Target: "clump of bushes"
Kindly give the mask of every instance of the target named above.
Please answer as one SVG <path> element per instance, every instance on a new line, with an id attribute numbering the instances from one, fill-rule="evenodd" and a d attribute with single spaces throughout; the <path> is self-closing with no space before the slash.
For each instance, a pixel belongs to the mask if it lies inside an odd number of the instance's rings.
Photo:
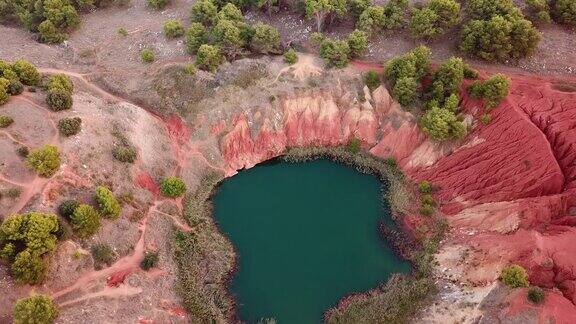
<path id="1" fill-rule="evenodd" d="M 501 273 L 500 278 L 504 284 L 511 288 L 516 288 L 527 287 L 529 286 L 528 275 L 525 269 L 519 265 L 513 264 L 503 269 Z"/>
<path id="2" fill-rule="evenodd" d="M 42 255 L 53 251 L 56 246 L 56 234 L 59 230 L 59 226 L 57 216 L 53 214 L 46 214 L 35 212 L 24 214 L 18 214 L 7 217 L 0 226 L 0 258 L 1 258 L 11 263 L 11 272 L 17 282 L 31 284 L 35 284 L 39 283 L 43 280 L 47 266 L 43 260 Z"/>
<path id="3" fill-rule="evenodd" d="M 95 199 L 98 204 L 100 213 L 103 217 L 112 219 L 116 219 L 120 216 L 121 208 L 120 204 L 114 195 L 111 190 L 103 186 L 96 187 L 95 195 Z"/>
<path id="4" fill-rule="evenodd" d="M 168 177 L 163 180 L 161 184 L 161 191 L 163 195 L 167 197 L 174 198 L 182 196 L 185 192 L 187 188 L 184 182 L 180 178 L 176 177 Z"/>
<path id="5" fill-rule="evenodd" d="M 40 81 L 40 74 L 34 65 L 27 61 L 23 60 L 17 60 L 11 65 L 11 69 L 17 76 L 20 82 L 26 85 L 31 86 L 35 86 L 39 85 Z"/>
<path id="6" fill-rule="evenodd" d="M 27 165 L 31 168 L 35 170 L 40 176 L 45 177 L 50 177 L 54 175 L 59 168 L 61 162 L 60 158 L 60 154 L 56 146 L 50 145 L 45 145 L 44 147 L 36 149 L 30 152 L 27 157 Z"/>
<path id="7" fill-rule="evenodd" d="M 576 26 L 576 6 L 572 0 L 552 0 L 552 15 L 555 21 L 560 22 L 558 23 L 566 24 L 570 26 Z"/>
<path id="8" fill-rule="evenodd" d="M 429 216 L 433 215 L 435 211 L 436 203 L 432 195 L 432 186 L 428 181 L 424 180 L 419 183 L 418 188 L 420 195 L 420 204 L 421 202 L 420 210 L 420 214 L 424 216 Z"/>
<path id="9" fill-rule="evenodd" d="M 140 266 L 143 270 L 147 271 L 152 268 L 154 268 L 157 264 L 159 260 L 158 253 L 156 252 L 150 251 L 146 251 L 145 254 L 144 259 L 141 261 Z"/>
<path id="10" fill-rule="evenodd" d="M 73 215 L 75 211 L 80 205 L 78 201 L 71 199 L 70 200 L 66 200 L 61 203 L 60 204 L 57 209 L 58 214 L 62 217 L 68 220 L 71 220 Z"/>
<path id="11" fill-rule="evenodd" d="M 336 15 L 342 16 L 346 13 L 347 9 L 346 1 L 336 0 L 329 0 L 325 1 L 317 0 L 305 0 L 304 4 L 305 6 L 305 14 L 308 19 L 313 18 L 316 20 L 316 27 L 318 32 L 321 32 L 324 26 L 326 19 L 331 16 L 332 17 Z"/>
<path id="12" fill-rule="evenodd" d="M 54 322 L 58 315 L 58 309 L 51 299 L 45 295 L 35 295 L 31 297 L 19 299 L 14 306 L 14 324 L 49 324 Z"/>
<path id="13" fill-rule="evenodd" d="M 289 50 L 284 53 L 284 62 L 290 65 L 291 65 L 295 64 L 298 60 L 298 56 L 295 50 L 291 48 Z"/>
<path id="14" fill-rule="evenodd" d="M 72 107 L 73 103 L 72 95 L 74 87 L 72 82 L 68 76 L 61 74 L 58 74 L 51 76 L 47 83 L 47 94 L 46 101 L 49 107 L 54 111 L 59 111 L 69 109 Z"/>
<path id="15" fill-rule="evenodd" d="M 12 117 L 3 115 L 0 115 L 0 128 L 5 128 L 11 125 L 14 121 Z"/>
<path id="16" fill-rule="evenodd" d="M 391 60 L 386 64 L 384 74 L 392 89 L 392 95 L 401 105 L 406 106 L 413 104 L 417 98 L 422 78 L 429 73 L 430 57 L 430 50 L 424 46 L 419 46 L 406 54 Z"/>
<path id="17" fill-rule="evenodd" d="M 209 71 L 214 72 L 223 61 L 223 58 L 220 52 L 220 49 L 216 46 L 206 44 L 202 44 L 199 48 L 197 53 L 196 64 L 200 68 Z"/>
<path id="18" fill-rule="evenodd" d="M 75 135 L 79 133 L 81 129 L 81 127 L 82 121 L 80 117 L 75 117 L 71 118 L 64 118 L 58 121 L 58 127 L 61 134 L 67 137 Z"/>
<path id="19" fill-rule="evenodd" d="M 91 253 L 93 257 L 95 264 L 95 269 L 101 269 L 105 266 L 110 266 L 116 259 L 116 254 L 112 248 L 107 244 L 97 244 L 91 247 Z"/>
<path id="20" fill-rule="evenodd" d="M 101 225 L 100 220 L 100 216 L 96 210 L 92 206 L 85 204 L 80 204 L 74 211 L 71 217 L 72 226 L 75 232 L 79 237 L 83 238 L 87 238 L 95 234 L 99 229 Z"/>
<path id="21" fill-rule="evenodd" d="M 253 51 L 257 53 L 265 54 L 274 53 L 280 53 L 280 35 L 278 31 L 275 27 L 262 23 L 258 23 L 253 26 L 253 35 L 250 42 L 250 46 Z"/>
<path id="22" fill-rule="evenodd" d="M 353 137 L 355 138 L 351 138 L 346 146 L 346 150 L 350 152 L 351 153 L 356 154 L 360 152 L 362 148 L 362 143 L 360 139 Z"/>
<path id="23" fill-rule="evenodd" d="M 373 91 L 374 90 L 379 87 L 381 82 L 380 79 L 379 74 L 374 71 L 368 71 L 364 76 L 364 82 L 369 89 Z"/>
<path id="24" fill-rule="evenodd" d="M 327 65 L 342 68 L 346 66 L 351 58 L 357 57 L 362 55 L 366 52 L 368 44 L 368 37 L 365 31 L 355 30 L 349 34 L 345 40 L 338 40 L 327 38 L 320 34 L 313 35 L 313 42 L 319 43 L 319 54 L 325 61 Z"/>
<path id="25" fill-rule="evenodd" d="M 0 78 L 0 105 L 7 103 L 10 97 L 9 89 L 10 81 L 4 78 Z"/>
<path id="26" fill-rule="evenodd" d="M 169 0 L 146 0 L 148 6 L 155 9 L 160 10 L 166 7 L 166 5 L 171 1 Z"/>
<path id="27" fill-rule="evenodd" d="M 467 6 L 468 14 L 472 19 L 462 29 L 460 48 L 466 54 L 489 61 L 499 61 L 504 62 L 511 59 L 516 60 L 529 56 L 533 54 L 541 38 L 540 34 L 534 27 L 531 22 L 525 19 L 522 13 L 511 0 L 470 0 Z"/>
<path id="28" fill-rule="evenodd" d="M 392 0 L 383 6 L 369 6 L 364 9 L 357 20 L 356 27 L 370 35 L 378 34 L 386 30 L 392 30 L 402 28 L 406 23 L 406 14 L 409 4 L 407 0 Z"/>
<path id="29" fill-rule="evenodd" d="M 134 147 L 127 145 L 121 145 L 116 147 L 112 150 L 112 154 L 115 159 L 121 162 L 128 163 L 132 163 L 136 160 L 137 154 L 136 150 Z"/>
<path id="30" fill-rule="evenodd" d="M 427 5 L 420 9 L 413 9 L 410 27 L 412 37 L 420 39 L 430 39 L 442 35 L 457 24 L 460 18 L 460 4 L 453 0 L 431 0 Z"/>
<path id="31" fill-rule="evenodd" d="M 506 98 L 509 92 L 509 79 L 505 75 L 501 74 L 497 74 L 484 81 L 477 81 L 472 84 L 469 88 L 469 92 L 472 97 L 478 99 L 482 99 L 486 101 L 486 104 L 489 109 L 495 108 L 497 106 Z"/>
<path id="32" fill-rule="evenodd" d="M 166 21 L 163 27 L 164 34 L 166 38 L 172 39 L 173 38 L 177 38 L 183 36 L 185 32 L 184 28 L 181 22 L 176 20 L 169 20 L 167 21 Z"/>
<path id="33" fill-rule="evenodd" d="M 151 63 L 155 61 L 155 56 L 154 52 L 150 49 L 144 49 L 141 53 L 141 60 L 145 63 Z"/>
<path id="34" fill-rule="evenodd" d="M 545 294 L 543 290 L 541 288 L 537 287 L 530 287 L 528 291 L 527 296 L 528 300 L 535 304 L 539 304 L 543 302 L 545 298 Z"/>
<path id="35" fill-rule="evenodd" d="M 197 22 L 193 22 L 189 27 L 186 34 L 186 38 L 187 50 L 189 54 L 194 55 L 197 53 L 201 45 L 208 43 L 208 35 L 205 27 L 201 23 Z M 197 4 L 201 2 L 200 0 Z"/>
<path id="36" fill-rule="evenodd" d="M 465 137 L 467 133 L 467 128 L 465 123 L 457 117 L 454 110 L 449 107 L 454 107 L 448 102 L 444 106 L 440 106 L 434 103 L 431 106 L 421 118 L 420 123 L 422 130 L 429 136 L 435 140 L 439 141 L 443 141 L 451 139 L 461 139 Z M 458 98 L 454 96 L 451 98 Z"/>

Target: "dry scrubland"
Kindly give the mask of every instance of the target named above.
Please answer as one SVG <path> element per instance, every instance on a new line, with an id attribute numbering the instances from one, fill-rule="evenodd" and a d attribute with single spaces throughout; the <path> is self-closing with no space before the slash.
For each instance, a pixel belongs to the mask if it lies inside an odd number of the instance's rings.
<path id="1" fill-rule="evenodd" d="M 95 322 L 203 322 L 213 318 L 220 323 L 234 319 L 234 301 L 223 287 L 235 260 L 231 244 L 217 230 L 206 201 L 216 183 L 240 170 L 298 147 L 322 146 L 339 147 L 345 156 L 362 149 L 406 174 L 394 181 L 392 201 L 405 234 L 385 232 L 391 237 L 410 244 L 411 249 L 399 249 L 406 256 L 426 261 L 416 264 L 415 279 L 407 284 L 388 283 L 405 289 L 391 296 L 379 289 L 345 299 L 327 314 L 330 322 L 358 321 L 374 307 L 390 314 L 405 315 L 422 287 L 439 292 L 413 320 L 424 322 L 481 322 L 508 321 L 537 322 L 539 317 L 562 323 L 576 322 L 573 255 L 574 172 L 576 102 L 575 85 L 576 47 L 574 32 L 555 24 L 539 27 L 543 38 L 534 55 L 511 65 L 468 61 L 486 79 L 489 73 L 504 71 L 511 77 L 509 96 L 490 112 L 491 121 L 482 123 L 486 102 L 470 97 L 465 90 L 472 81 L 465 81 L 457 91 L 461 98 L 459 114 L 468 136 L 438 144 L 419 130 L 420 109 L 402 109 L 383 86 L 372 91 L 364 86 L 360 72 L 381 66 L 359 61 L 346 70 L 325 69 L 319 58 L 300 53 L 298 63 L 289 68 L 280 56 L 243 59 L 222 65 L 216 73 L 187 71 L 187 64 L 192 62 L 182 38 L 167 40 L 162 32 L 164 22 L 171 19 L 187 22 L 192 1 L 175 0 L 162 11 L 151 10 L 141 0 L 128 7 L 102 9 L 81 15 L 81 24 L 61 46 L 35 43 L 32 34 L 17 26 L 0 26 L 0 59 L 11 62 L 23 58 L 35 64 L 43 74 L 65 73 L 74 84 L 72 109 L 53 112 L 46 104 L 46 91 L 24 91 L 0 107 L 0 114 L 10 116 L 15 122 L 0 131 L 0 216 L 31 211 L 53 213 L 62 201 L 72 199 L 97 206 L 93 197 L 96 186 L 110 187 L 122 206 L 119 219 L 103 218 L 98 233 L 82 239 L 66 224 L 54 251 L 43 256 L 48 266 L 46 280 L 35 286 L 16 284 L 7 263 L 0 264 L 0 291 L 7 292 L 0 302 L 0 322 L 10 322 L 15 301 L 34 292 L 52 296 L 59 309 L 58 323 Z M 248 22 L 265 21 L 278 27 L 284 44 L 311 48 L 306 41 L 316 25 L 290 10 L 270 18 L 264 11 L 247 13 Z M 379 62 L 407 52 L 417 44 L 403 31 L 375 36 L 364 59 Z M 53 144 L 61 154 L 61 167 L 49 178 L 38 176 L 17 152 L 21 146 L 35 148 Z M 536 305 L 526 300 L 527 287 L 511 289 L 497 282 L 501 269 L 515 262 L 525 267 L 530 284 L 545 288 L 545 301 Z M 435 63 L 455 54 L 455 37 L 449 34 L 429 42 Z M 185 197 L 167 198 L 161 180 L 171 176 L 182 177 L 188 190 Z M 80 133 L 67 137 L 59 134 L 58 123 L 64 117 L 83 119 Z M 112 247 L 112 257 L 104 262 L 93 257 L 91 250 L 102 243 Z M 329 37 L 347 35 L 353 23 L 344 21 L 327 29 Z M 139 268 L 147 252 L 158 252 L 158 262 L 148 272 Z M 117 160 L 118 148 L 135 148 L 136 158 L 130 163 Z M 292 158 L 296 160 L 325 152 L 292 150 Z M 143 49 L 153 50 L 155 62 L 145 65 L 140 58 Z M 450 228 L 441 242 L 437 233 L 444 228 L 440 219 L 445 218 Z M 430 256 L 439 248 L 434 267 Z M 552 75 L 535 77 L 528 72 Z M 427 180 L 433 185 L 416 186 Z M 122 26 L 127 35 L 117 33 Z"/>

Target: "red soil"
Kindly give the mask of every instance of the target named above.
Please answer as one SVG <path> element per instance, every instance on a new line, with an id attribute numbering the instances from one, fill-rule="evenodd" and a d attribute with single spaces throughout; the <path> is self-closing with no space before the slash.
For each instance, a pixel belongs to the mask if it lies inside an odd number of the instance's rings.
<path id="1" fill-rule="evenodd" d="M 160 190 L 158 186 L 150 174 L 145 171 L 142 171 L 137 175 L 136 180 L 136 184 L 142 188 L 147 190 L 153 194 L 154 196 L 158 196 L 160 194 Z"/>

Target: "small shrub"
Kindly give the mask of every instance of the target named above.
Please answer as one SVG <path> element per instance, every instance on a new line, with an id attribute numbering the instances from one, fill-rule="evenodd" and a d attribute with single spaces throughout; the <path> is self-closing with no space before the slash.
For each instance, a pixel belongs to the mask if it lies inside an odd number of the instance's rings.
<path id="1" fill-rule="evenodd" d="M 80 238 L 87 238 L 95 234 L 99 230 L 100 226 L 100 216 L 92 206 L 84 204 L 80 204 L 75 210 L 71 218 L 72 227 Z"/>
<path id="2" fill-rule="evenodd" d="M 351 138 L 346 146 L 346 149 L 351 153 L 356 154 L 360 152 L 362 148 L 361 146 L 362 142 L 357 138 Z"/>
<path id="3" fill-rule="evenodd" d="M 38 27 L 38 31 L 40 35 L 40 41 L 44 43 L 51 44 L 57 44 L 61 43 L 67 39 L 67 34 L 63 33 L 49 20 L 44 20 Z"/>
<path id="4" fill-rule="evenodd" d="M 348 43 L 345 41 L 338 40 L 334 40 L 327 38 L 322 41 L 320 48 L 320 55 L 325 61 L 328 66 L 332 66 L 336 67 L 341 68 L 345 67 L 349 61 L 350 49 Z"/>
<path id="5" fill-rule="evenodd" d="M 49 145 L 45 145 L 44 147 L 36 149 L 29 153 L 27 157 L 27 165 L 35 170 L 40 176 L 45 177 L 50 177 L 54 175 L 59 168 L 61 162 L 60 158 L 60 154 L 56 146 Z"/>
<path id="6" fill-rule="evenodd" d="M 426 180 L 422 180 L 419 184 L 419 192 L 422 194 L 430 194 L 432 191 L 432 187 L 430 183 Z"/>
<path id="7" fill-rule="evenodd" d="M 290 48 L 289 50 L 284 53 L 284 62 L 290 65 L 291 65 L 295 64 L 298 60 L 298 57 L 296 52 L 294 49 Z"/>
<path id="8" fill-rule="evenodd" d="M 10 82 L 9 80 L 4 78 L 0 78 L 0 105 L 2 105 L 8 102 L 10 95 L 9 90 Z"/>
<path id="9" fill-rule="evenodd" d="M 192 63 L 188 64 L 187 64 L 184 69 L 186 74 L 194 76 L 197 72 L 197 70 L 196 66 Z"/>
<path id="10" fill-rule="evenodd" d="M 222 62 L 223 60 L 218 47 L 212 45 L 202 44 L 199 48 L 197 53 L 196 64 L 199 68 L 207 71 L 214 72 Z"/>
<path id="11" fill-rule="evenodd" d="M 368 36 L 366 32 L 356 29 L 348 35 L 346 40 L 350 51 L 349 56 L 352 58 L 359 57 L 365 54 L 368 48 Z"/>
<path id="12" fill-rule="evenodd" d="M 153 51 L 149 49 L 144 49 L 141 53 L 141 60 L 146 63 L 151 63 L 155 61 L 155 55 Z"/>
<path id="13" fill-rule="evenodd" d="M 58 315 L 58 310 L 56 306 L 50 298 L 50 297 L 43 295 L 34 295 L 34 296 L 18 300 L 14 307 L 14 324 L 49 324 L 54 322 Z"/>
<path id="14" fill-rule="evenodd" d="M 437 205 L 432 195 L 430 194 L 423 194 L 421 197 L 421 203 L 433 206 Z"/>
<path id="15" fill-rule="evenodd" d="M 37 86 L 40 81 L 40 74 L 34 65 L 24 60 L 16 60 L 12 65 L 12 69 L 17 75 L 20 81 L 24 84 L 30 86 Z"/>
<path id="16" fill-rule="evenodd" d="M 206 28 L 202 24 L 197 22 L 193 22 L 189 27 L 186 36 L 186 40 L 187 52 L 191 55 L 195 55 L 198 51 L 201 45 L 208 43 L 208 38 Z"/>
<path id="17" fill-rule="evenodd" d="M 127 145 L 121 145 L 116 147 L 112 150 L 112 154 L 115 159 L 121 162 L 128 163 L 134 163 L 137 157 L 137 152 L 135 148 L 131 146 Z"/>
<path id="18" fill-rule="evenodd" d="M 96 187 L 95 199 L 99 207 L 100 213 L 103 217 L 113 219 L 117 219 L 120 215 L 121 207 L 118 201 L 113 194 L 111 190 L 103 186 Z"/>
<path id="19" fill-rule="evenodd" d="M 280 35 L 277 29 L 270 25 L 260 23 L 254 24 L 254 34 L 251 39 L 250 46 L 252 50 L 258 53 L 264 54 L 273 53 L 278 53 L 280 46 Z"/>
<path id="20" fill-rule="evenodd" d="M 167 197 L 174 198 L 182 196 L 186 190 L 186 186 L 184 182 L 180 178 L 176 177 L 168 177 L 163 180 L 161 184 L 161 190 L 163 195 Z"/>
<path id="21" fill-rule="evenodd" d="M 169 0 L 146 0 L 148 6 L 155 9 L 159 10 L 164 8 L 169 2 Z"/>
<path id="22" fill-rule="evenodd" d="M 14 122 L 13 118 L 8 116 L 2 115 L 0 115 L 0 128 L 5 128 L 9 126 Z"/>
<path id="23" fill-rule="evenodd" d="M 81 129 L 81 127 L 82 121 L 80 117 L 75 117 L 71 118 L 65 118 L 61 119 L 58 123 L 58 127 L 61 134 L 68 137 L 69 136 L 75 135 L 79 133 Z"/>
<path id="24" fill-rule="evenodd" d="M 19 156 L 26 158 L 28 156 L 29 152 L 29 151 L 28 147 L 24 146 L 19 146 L 16 151 Z"/>
<path id="25" fill-rule="evenodd" d="M 5 191 L 5 195 L 9 198 L 14 199 L 18 198 L 21 194 L 22 192 L 20 188 L 11 188 Z"/>
<path id="26" fill-rule="evenodd" d="M 50 90 L 63 90 L 69 93 L 73 93 L 74 87 L 74 85 L 70 78 L 66 75 L 62 74 L 57 74 L 50 77 L 47 83 L 47 89 Z"/>
<path id="27" fill-rule="evenodd" d="M 488 113 L 484 113 L 486 114 L 483 114 L 480 118 L 481 123 L 485 125 L 488 125 L 491 121 L 491 115 Z"/>
<path id="28" fill-rule="evenodd" d="M 470 94 L 473 98 L 485 100 L 488 108 L 493 108 L 497 106 L 507 97 L 509 90 L 509 80 L 505 75 L 501 74 L 497 74 L 484 81 L 476 81 L 470 86 L 468 90 Z"/>
<path id="29" fill-rule="evenodd" d="M 10 80 L 10 85 L 9 83 L 7 92 L 11 95 L 18 95 L 22 93 L 24 89 L 24 85 L 18 80 Z"/>
<path id="30" fill-rule="evenodd" d="M 198 23 L 201 25 L 210 25 L 214 23 L 217 16 L 218 9 L 214 1 L 210 0 L 200 0 L 195 2 L 191 9 L 190 15 L 192 23 Z"/>
<path id="31" fill-rule="evenodd" d="M 374 90 L 379 87 L 381 83 L 380 78 L 377 72 L 373 71 L 368 71 L 364 76 L 364 82 L 369 89 L 373 91 Z"/>
<path id="32" fill-rule="evenodd" d="M 412 77 L 405 77 L 397 80 L 392 90 L 392 95 L 401 105 L 405 107 L 410 106 L 414 104 L 419 95 L 420 86 L 418 82 Z"/>
<path id="33" fill-rule="evenodd" d="M 64 200 L 58 207 L 57 210 L 59 215 L 64 218 L 68 220 L 71 220 L 73 215 L 75 211 L 80 205 L 81 204 L 77 201 L 72 199 L 68 200 Z"/>
<path id="34" fill-rule="evenodd" d="M 49 107 L 54 111 L 58 111 L 70 109 L 73 105 L 73 101 L 71 93 L 62 89 L 53 89 L 48 91 L 46 101 Z"/>
<path id="35" fill-rule="evenodd" d="M 529 287 L 528 275 L 525 269 L 519 265 L 513 264 L 503 269 L 501 273 L 500 278 L 504 284 L 511 288 Z"/>
<path id="36" fill-rule="evenodd" d="M 537 287 L 530 287 L 527 296 L 528 300 L 535 304 L 539 304 L 543 302 L 545 298 L 545 294 L 543 290 L 541 288 Z"/>
<path id="37" fill-rule="evenodd" d="M 112 248 L 107 244 L 97 244 L 91 247 L 91 251 L 95 264 L 95 268 L 98 270 L 103 268 L 103 266 L 110 266 L 116 259 L 116 254 Z"/>
<path id="38" fill-rule="evenodd" d="M 434 206 L 428 204 L 422 203 L 421 206 L 420 210 L 420 214 L 424 216 L 429 216 L 433 215 L 435 210 Z"/>
<path id="39" fill-rule="evenodd" d="M 118 27 L 117 33 L 122 36 L 124 37 L 128 36 L 129 33 L 128 32 L 124 27 L 120 27 L 119 29 Z"/>
<path id="40" fill-rule="evenodd" d="M 158 262 L 159 258 L 157 252 L 146 251 L 144 258 L 141 262 L 140 266 L 143 270 L 147 271 L 152 268 L 155 267 Z"/>
<path id="41" fill-rule="evenodd" d="M 163 29 L 165 37 L 170 39 L 175 38 L 177 38 L 183 36 L 185 32 L 184 28 L 181 22 L 176 20 L 170 20 L 166 22 L 165 23 Z"/>

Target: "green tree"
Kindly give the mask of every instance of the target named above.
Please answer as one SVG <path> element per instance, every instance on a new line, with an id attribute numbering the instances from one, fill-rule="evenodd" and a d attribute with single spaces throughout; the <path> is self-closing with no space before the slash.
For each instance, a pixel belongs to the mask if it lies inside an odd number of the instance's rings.
<path id="1" fill-rule="evenodd" d="M 266 24 L 258 23 L 254 25 L 254 34 L 251 40 L 251 44 L 250 45 L 253 51 L 264 54 L 273 53 L 278 53 L 280 46 L 280 35 L 278 31 L 275 27 Z"/>
<path id="2" fill-rule="evenodd" d="M 80 238 L 87 238 L 95 234 L 99 230 L 100 226 L 100 216 L 92 206 L 84 204 L 80 204 L 75 210 L 71 218 L 72 227 Z"/>
<path id="3" fill-rule="evenodd" d="M 35 170 L 40 176 L 45 177 L 50 177 L 54 175 L 59 168 L 61 162 L 60 158 L 60 154 L 56 146 L 50 145 L 46 145 L 41 148 L 36 149 L 30 152 L 27 157 L 27 165 L 31 168 Z"/>
<path id="4" fill-rule="evenodd" d="M 469 93 L 473 98 L 485 100 L 489 108 L 493 108 L 499 105 L 507 96 L 509 92 L 509 79 L 505 75 L 501 74 L 497 74 L 484 81 L 477 81 L 472 84 L 469 89 Z"/>
<path id="5" fill-rule="evenodd" d="M 278 0 L 256 0 L 255 5 L 260 9 L 266 8 L 266 9 L 268 16 L 271 16 L 273 7 L 278 4 Z"/>
<path id="6" fill-rule="evenodd" d="M 528 11 L 532 21 L 535 21 L 546 24 L 551 22 L 550 9 L 549 4 L 547 0 L 526 0 L 526 4 L 528 8 Z"/>
<path id="7" fill-rule="evenodd" d="M 56 28 L 61 29 L 66 29 L 75 28 L 79 25 L 80 21 L 77 12 L 75 8 L 65 0 L 44 0 L 44 17 L 48 20 L 52 22 Z"/>
<path id="8" fill-rule="evenodd" d="M 239 23 L 243 23 L 244 21 L 244 17 L 240 9 L 239 9 L 232 3 L 227 3 L 218 13 L 217 17 L 218 21 L 222 20 L 226 20 Z"/>
<path id="9" fill-rule="evenodd" d="M 440 17 L 433 10 L 428 7 L 425 7 L 421 9 L 414 9 L 411 20 L 410 25 L 411 36 L 414 38 L 429 39 L 436 37 L 442 34 L 442 30 L 436 26 L 440 20 Z"/>
<path id="10" fill-rule="evenodd" d="M 431 0 L 427 6 L 429 8 L 437 14 L 440 19 L 437 23 L 439 27 L 443 29 L 443 32 L 446 32 L 446 30 L 455 26 L 459 22 L 460 18 L 460 4 L 454 0 Z"/>
<path id="11" fill-rule="evenodd" d="M 358 29 L 367 32 L 370 36 L 378 32 L 383 29 L 385 24 L 386 18 L 384 7 L 378 6 L 370 6 L 361 13 L 357 21 L 356 26 Z"/>
<path id="12" fill-rule="evenodd" d="M 205 27 L 201 23 L 195 22 L 190 25 L 190 26 L 187 32 L 186 38 L 187 50 L 189 54 L 194 55 L 197 53 L 200 46 L 207 43 L 208 39 Z"/>
<path id="13" fill-rule="evenodd" d="M 556 21 L 560 23 L 565 24 L 572 26 L 576 26 L 576 3 L 572 0 L 552 0 L 552 6 L 553 16 Z"/>
<path id="14" fill-rule="evenodd" d="M 197 51 L 196 64 L 199 68 L 205 70 L 209 71 L 214 72 L 222 62 L 223 60 L 220 50 L 217 46 L 210 45 L 206 44 L 202 44 Z"/>
<path id="15" fill-rule="evenodd" d="M 527 287 L 529 286 L 528 275 L 524 268 L 515 264 L 513 264 L 503 269 L 501 273 L 500 278 L 504 284 L 511 288 L 516 288 Z"/>
<path id="16" fill-rule="evenodd" d="M 392 92 L 392 96 L 403 106 L 409 106 L 414 103 L 418 96 L 420 86 L 418 82 L 412 77 L 403 77 L 398 79 L 393 88 Z"/>
<path id="17" fill-rule="evenodd" d="M 350 50 L 349 56 L 353 58 L 362 56 L 367 51 L 368 47 L 368 36 L 365 31 L 355 30 L 348 35 L 347 40 L 348 46 Z"/>
<path id="18" fill-rule="evenodd" d="M 431 53 L 428 47 L 423 46 L 419 46 L 404 55 L 392 59 L 386 63 L 384 74 L 387 80 L 393 85 L 395 84 L 398 79 L 408 77 L 414 78 L 416 81 L 420 82 L 424 76 L 428 74 L 429 70 Z"/>
<path id="19" fill-rule="evenodd" d="M 67 39 L 67 35 L 59 30 L 50 20 L 45 20 L 38 26 L 38 30 L 40 34 L 40 41 L 44 43 L 53 44 L 58 44 L 62 42 Z"/>
<path id="20" fill-rule="evenodd" d="M 37 255 L 32 253 L 28 250 L 24 250 L 16 255 L 14 262 L 12 263 L 11 270 L 12 274 L 17 282 L 21 283 L 32 284 L 37 284 L 43 281 L 46 271 L 46 266 L 41 257 Z"/>
<path id="21" fill-rule="evenodd" d="M 195 2 L 191 10 L 191 21 L 199 23 L 206 25 L 210 25 L 214 23 L 217 16 L 217 11 L 218 11 L 217 7 L 212 0 L 200 0 Z"/>
<path id="22" fill-rule="evenodd" d="M 71 220 L 72 216 L 73 215 L 75 210 L 79 207 L 80 203 L 76 200 L 70 199 L 71 200 L 66 200 L 61 203 L 58 207 L 58 214 L 62 217 L 68 220 Z"/>
<path id="23" fill-rule="evenodd" d="M 223 20 L 219 20 L 213 30 L 213 34 L 217 45 L 219 46 L 226 56 L 232 58 L 238 55 L 245 44 L 240 28 L 238 28 L 235 22 L 229 20 L 225 20 L 221 19 Z"/>
<path id="24" fill-rule="evenodd" d="M 185 32 L 184 28 L 181 22 L 176 20 L 169 20 L 167 21 L 166 21 L 163 27 L 163 31 L 166 38 L 172 39 L 173 38 L 177 38 L 183 36 Z"/>
<path id="25" fill-rule="evenodd" d="M 310 18 L 314 17 L 316 23 L 317 31 L 321 32 L 326 19 L 330 16 L 337 15 L 342 15 L 346 13 L 346 0 L 305 0 L 305 7 L 306 17 L 310 19 Z"/>
<path id="26" fill-rule="evenodd" d="M 440 65 L 438 69 L 435 72 L 433 76 L 432 90 L 433 98 L 437 99 L 439 102 L 443 102 L 444 98 L 453 93 L 458 93 L 464 78 L 464 72 L 466 68 L 466 65 L 461 58 L 451 57 Z"/>
<path id="27" fill-rule="evenodd" d="M 34 296 L 18 300 L 14 307 L 14 324 L 52 324 L 58 315 L 58 310 L 56 306 L 50 298 L 50 297 L 43 295 L 34 295 Z"/>
<path id="28" fill-rule="evenodd" d="M 465 137 L 467 131 L 466 126 L 463 122 L 459 120 L 454 111 L 442 108 L 436 105 L 435 105 L 426 111 L 420 122 L 423 131 L 434 140 L 441 141 L 452 139 L 460 139 Z"/>
<path id="29" fill-rule="evenodd" d="M 350 0 L 348 3 L 350 10 L 351 13 L 357 18 L 367 9 L 372 6 L 372 1 L 370 0 Z"/>
<path id="30" fill-rule="evenodd" d="M 120 216 L 121 208 L 120 204 L 113 194 L 111 190 L 103 186 L 97 186 L 95 193 L 95 199 L 98 204 L 100 213 L 103 217 L 112 219 L 116 219 Z"/>
<path id="31" fill-rule="evenodd" d="M 180 197 L 184 194 L 186 190 L 186 186 L 184 182 L 180 178 L 176 177 L 168 177 L 163 180 L 161 184 L 161 191 L 164 196 L 172 198 Z"/>
<path id="32" fill-rule="evenodd" d="M 10 98 L 9 88 L 10 84 L 10 81 L 4 78 L 0 78 L 0 105 L 2 105 L 8 102 Z"/>
<path id="33" fill-rule="evenodd" d="M 488 20 L 497 15 L 502 16 L 509 15 L 520 16 L 522 15 L 520 11 L 514 4 L 512 0 L 468 0 L 467 3 L 467 11 L 470 19 L 477 20 Z"/>
<path id="34" fill-rule="evenodd" d="M 329 66 L 334 66 L 340 68 L 344 67 L 348 64 L 350 52 L 350 49 L 346 41 L 338 40 L 334 40 L 327 38 L 320 44 L 320 55 L 325 61 Z"/>
<path id="35" fill-rule="evenodd" d="M 20 81 L 24 84 L 30 86 L 37 86 L 40 81 L 40 74 L 34 65 L 24 60 L 16 60 L 12 65 L 12 69 L 17 75 Z"/>

